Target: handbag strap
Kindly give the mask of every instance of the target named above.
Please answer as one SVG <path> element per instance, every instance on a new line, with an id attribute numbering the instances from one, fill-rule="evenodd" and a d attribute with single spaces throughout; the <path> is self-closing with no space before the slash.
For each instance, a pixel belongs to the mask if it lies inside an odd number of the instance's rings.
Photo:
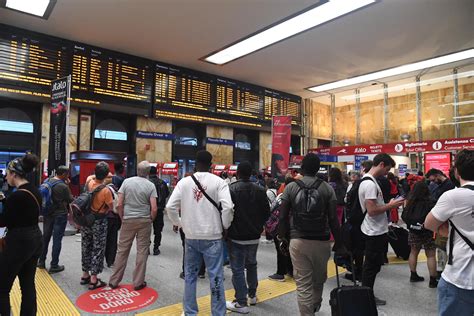
<path id="1" fill-rule="evenodd" d="M 220 214 L 221 214 L 222 208 L 208 195 L 200 183 L 193 174 L 191 177 L 197 186 L 198 188 L 208 200 L 210 202 L 215 206 L 219 213 Z"/>
<path id="2" fill-rule="evenodd" d="M 40 202 L 39 204 L 38 200 L 31 191 L 24 189 L 18 189 L 18 191 L 22 191 L 26 192 L 31 196 L 32 196 L 36 203 L 38 207 L 38 210 L 41 211 Z"/>

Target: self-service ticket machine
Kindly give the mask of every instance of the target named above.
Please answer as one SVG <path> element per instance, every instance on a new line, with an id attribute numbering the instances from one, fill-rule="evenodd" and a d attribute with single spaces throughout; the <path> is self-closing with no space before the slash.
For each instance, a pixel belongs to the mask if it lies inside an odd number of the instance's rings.
<path id="1" fill-rule="evenodd" d="M 216 164 L 211 167 L 211 173 L 212 173 L 218 176 L 221 176 L 222 172 L 227 172 L 227 167 L 226 165 Z"/>
<path id="2" fill-rule="evenodd" d="M 125 152 L 110 152 L 88 151 L 77 151 L 70 154 L 70 179 L 71 177 L 70 188 L 73 196 L 78 196 L 82 191 L 88 176 L 94 174 L 96 164 L 100 161 L 104 161 L 108 163 L 111 172 L 114 173 L 114 162 L 124 162 L 127 155 Z"/>
<path id="3" fill-rule="evenodd" d="M 166 163 L 162 163 L 160 166 L 160 178 L 166 182 L 170 188 L 174 188 L 174 187 L 178 181 L 178 172 L 179 166 L 178 162 L 170 162 Z"/>
<path id="4" fill-rule="evenodd" d="M 236 176 L 237 170 L 238 165 L 230 165 L 228 168 L 227 172 L 229 177 L 231 177 Z"/>

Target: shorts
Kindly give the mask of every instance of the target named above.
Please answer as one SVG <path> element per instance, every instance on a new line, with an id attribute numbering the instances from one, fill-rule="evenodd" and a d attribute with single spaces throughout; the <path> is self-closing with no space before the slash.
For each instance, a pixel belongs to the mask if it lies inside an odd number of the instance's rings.
<path id="1" fill-rule="evenodd" d="M 433 233 L 429 230 L 425 230 L 420 232 L 415 232 L 409 231 L 408 240 L 408 244 L 413 248 L 419 250 L 423 249 L 428 250 L 435 250 L 436 248 L 433 237 Z"/>

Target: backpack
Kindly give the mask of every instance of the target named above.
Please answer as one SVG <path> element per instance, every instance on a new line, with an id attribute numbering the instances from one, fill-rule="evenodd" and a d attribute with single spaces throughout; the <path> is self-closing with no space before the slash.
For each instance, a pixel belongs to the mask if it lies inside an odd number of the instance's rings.
<path id="1" fill-rule="evenodd" d="M 307 233 L 311 235 L 325 235 L 328 231 L 327 215 L 325 211 L 326 209 L 326 204 L 318 191 L 319 186 L 321 185 L 323 181 L 318 178 L 312 185 L 307 186 L 300 180 L 295 180 L 295 182 L 300 188 L 292 202 L 292 225 L 294 229 L 302 233 Z"/>
<path id="2" fill-rule="evenodd" d="M 71 204 L 71 208 L 74 222 L 78 225 L 84 227 L 92 227 L 96 219 L 101 218 L 101 217 L 105 218 L 105 214 L 100 214 L 92 210 L 92 202 L 96 194 L 106 187 L 106 185 L 102 184 L 90 192 L 84 192 L 79 195 Z"/>
<path id="3" fill-rule="evenodd" d="M 337 205 L 345 205 L 345 201 L 344 200 L 346 195 L 347 185 L 337 184 L 336 183 L 333 187 L 336 195 L 337 201 Z"/>
<path id="4" fill-rule="evenodd" d="M 346 204 L 345 213 L 346 221 L 350 222 L 353 225 L 361 225 L 365 217 L 366 213 L 362 211 L 362 208 L 360 204 L 359 193 L 359 189 L 360 185 L 363 181 L 370 180 L 375 183 L 371 177 L 365 177 L 360 180 L 355 181 L 347 194 L 346 199 Z"/>
<path id="5" fill-rule="evenodd" d="M 403 210 L 402 217 L 403 221 L 407 224 L 407 228 L 412 231 L 423 231 L 422 225 L 424 222 L 426 217 L 431 210 L 434 206 L 434 202 L 430 200 L 425 201 L 418 201 L 417 203 L 410 205 Z"/>
<path id="6" fill-rule="evenodd" d="M 166 205 L 166 200 L 169 195 L 169 190 L 167 184 L 164 180 L 157 178 L 152 181 L 155 186 L 157 193 L 157 208 L 160 209 L 164 209 Z"/>
<path id="7" fill-rule="evenodd" d="M 60 182 L 65 183 L 61 180 L 54 180 L 53 182 L 53 178 L 48 178 L 40 185 L 39 190 L 42 200 L 41 206 L 40 215 L 45 216 L 48 214 L 53 204 L 52 195 L 52 191 L 54 186 Z"/>
<path id="8" fill-rule="evenodd" d="M 271 206 L 270 216 L 267 220 L 264 226 L 266 235 L 268 235 L 274 238 L 276 238 L 276 236 L 278 232 L 279 219 L 280 211 L 280 207 L 282 203 L 281 198 L 282 193 L 281 195 L 280 193 L 275 199 Z"/>

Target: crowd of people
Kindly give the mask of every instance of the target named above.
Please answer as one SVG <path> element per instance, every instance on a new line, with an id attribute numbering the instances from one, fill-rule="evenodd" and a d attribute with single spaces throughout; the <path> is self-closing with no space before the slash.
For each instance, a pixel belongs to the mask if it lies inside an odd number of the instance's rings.
<path id="1" fill-rule="evenodd" d="M 113 175 L 106 161 L 97 163 L 94 174 L 88 177 L 81 197 L 90 199 L 91 224 L 80 226 L 82 272 L 80 283 L 92 290 L 107 286 L 114 289 L 121 285 L 133 241 L 137 244 L 136 262 L 132 282 L 136 292 L 146 287 L 146 267 L 149 254 L 159 255 L 165 212 L 169 218 L 175 232 L 180 232 L 183 244 L 183 266 L 181 276 L 184 280 L 183 315 L 195 315 L 199 312 L 196 297 L 197 279 L 207 273 L 210 285 L 212 315 L 224 315 L 226 310 L 247 314 L 252 306 L 257 304 L 258 273 L 257 254 L 262 235 L 274 242 L 277 260 L 276 273 L 269 276 L 270 280 L 283 281 L 289 277 L 294 278 L 297 289 L 297 302 L 300 315 L 312 315 L 320 310 L 328 263 L 332 251 L 337 262 L 345 262 L 349 272 L 345 278 L 359 280 L 362 285 L 373 290 L 376 305 L 388 303 L 379 297 L 374 286 L 380 269 L 387 261 L 389 226 L 400 223 L 399 213 L 408 230 L 410 282 L 421 282 L 425 279 L 417 273 L 417 259 L 421 249 L 425 249 L 429 274 L 429 288 L 438 288 L 439 315 L 472 315 L 474 311 L 474 265 L 472 241 L 474 237 L 474 151 L 464 150 L 457 154 L 452 172 L 448 175 L 437 169 L 428 170 L 426 174 L 407 174 L 401 180 L 389 171 L 397 165 L 390 155 L 383 153 L 362 164 L 362 171 L 346 174 L 334 167 L 327 175 L 320 173 L 320 157 L 310 153 L 304 157 L 299 175 L 288 174 L 282 183 L 268 176 L 258 175 L 249 162 L 239 163 L 235 177 L 211 174 L 212 156 L 207 150 L 197 152 L 195 172 L 185 175 L 170 192 L 167 184 L 158 177 L 156 168 L 146 161 L 139 162 L 136 176 L 125 179 L 123 163 L 115 163 Z M 18 276 L 22 292 L 21 315 L 35 315 L 37 309 L 34 277 L 37 268 L 46 269 L 49 242 L 53 239 L 48 273 L 57 273 L 66 269 L 60 262 L 61 245 L 70 209 L 80 204 L 72 196 L 68 187 L 68 167 L 59 166 L 54 175 L 37 188 L 27 179 L 38 164 L 38 157 L 29 154 L 8 163 L 5 181 L 13 188 L 6 198 L 1 197 L 0 227 L 7 227 L 8 233 L 0 238 L 0 315 L 10 315 L 10 292 L 14 279 Z M 226 302 L 223 283 L 224 277 L 223 266 L 229 262 L 236 299 Z M 107 282 L 99 277 L 104 268 L 104 262 L 113 270 Z M 38 217 L 43 216 L 43 231 L 39 230 Z M 276 223 L 274 231 L 266 228 Z"/>

